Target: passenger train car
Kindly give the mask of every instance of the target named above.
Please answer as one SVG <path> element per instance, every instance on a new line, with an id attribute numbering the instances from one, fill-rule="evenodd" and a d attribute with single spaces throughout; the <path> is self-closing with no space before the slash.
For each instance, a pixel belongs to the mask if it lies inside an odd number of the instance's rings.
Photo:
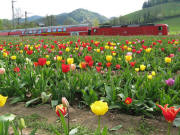
<path id="1" fill-rule="evenodd" d="M 134 25 L 125 25 L 115 26 L 107 25 L 103 25 L 99 27 L 91 27 L 87 25 L 89 24 L 82 24 L 78 25 L 72 25 L 56 26 L 44 27 L 34 28 L 20 29 L 12 30 L 0 31 L 0 36 L 7 36 L 11 35 L 18 36 L 69 36 L 78 35 L 82 36 L 89 35 L 103 35 L 110 36 L 115 35 L 126 36 L 145 35 L 168 35 L 168 25 L 166 24 L 154 24 Z"/>

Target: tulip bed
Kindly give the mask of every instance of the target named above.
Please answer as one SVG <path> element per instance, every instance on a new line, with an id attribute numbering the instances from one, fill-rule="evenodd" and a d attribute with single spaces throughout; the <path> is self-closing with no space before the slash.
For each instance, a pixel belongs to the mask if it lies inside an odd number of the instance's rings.
<path id="1" fill-rule="evenodd" d="M 101 100 L 105 101 L 109 104 L 109 109 L 118 109 L 122 111 L 128 111 L 129 113 L 138 114 L 143 113 L 149 115 L 157 111 L 156 104 L 164 105 L 165 104 L 176 105 L 180 104 L 180 73 L 180 37 L 172 37 L 168 36 L 162 37 L 143 37 L 121 37 L 117 36 L 111 37 L 97 36 L 95 37 L 0 37 L 0 94 L 10 97 L 13 97 L 11 102 L 14 103 L 21 101 L 27 102 L 27 106 L 32 103 L 49 102 L 54 106 L 58 104 L 64 96 L 73 104 L 81 103 L 90 106 L 94 101 Z"/>

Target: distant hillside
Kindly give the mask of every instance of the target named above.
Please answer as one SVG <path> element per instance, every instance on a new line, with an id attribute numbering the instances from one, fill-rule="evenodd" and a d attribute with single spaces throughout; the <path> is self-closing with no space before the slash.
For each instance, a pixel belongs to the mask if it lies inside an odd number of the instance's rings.
<path id="1" fill-rule="evenodd" d="M 108 21 L 108 17 L 107 19 L 106 17 L 94 12 L 89 11 L 85 9 L 79 8 L 81 9 L 77 9 L 69 13 L 63 13 L 58 15 L 54 15 L 57 26 L 58 25 L 69 24 L 67 25 L 72 24 L 88 23 L 93 24 L 95 20 L 96 21 L 98 20 L 99 23 L 104 23 Z M 46 19 L 46 17 L 41 17 L 43 18 L 37 18 L 36 20 L 32 20 L 39 23 L 44 23 Z"/>
<path id="2" fill-rule="evenodd" d="M 110 23 L 114 25 L 132 24 L 155 23 L 161 23 L 159 22 L 167 23 L 167 25 L 172 18 L 178 18 L 176 17 L 180 16 L 180 1 L 175 1 L 177 2 L 167 2 L 162 4 L 158 4 L 148 8 L 145 8 L 141 10 L 131 13 L 121 17 L 117 18 L 111 20 Z M 178 23 L 179 22 L 175 22 L 174 24 L 171 23 L 171 27 L 172 27 L 173 24 L 173 28 L 174 27 L 180 27 Z M 178 21 L 180 20 L 178 19 L 174 19 L 174 21 Z"/>
<path id="3" fill-rule="evenodd" d="M 34 21 L 38 19 L 43 18 L 44 17 L 36 15 L 34 16 L 29 17 L 28 16 L 27 21 Z"/>

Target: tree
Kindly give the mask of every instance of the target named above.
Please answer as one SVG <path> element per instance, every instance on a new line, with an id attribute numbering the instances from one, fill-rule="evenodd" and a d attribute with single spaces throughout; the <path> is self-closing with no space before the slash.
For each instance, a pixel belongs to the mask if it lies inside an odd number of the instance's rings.
<path id="1" fill-rule="evenodd" d="M 3 24 L 1 19 L 0 22 L 0 30 L 3 30 Z"/>
<path id="2" fill-rule="evenodd" d="M 74 18 L 69 17 L 68 17 L 64 20 L 63 24 L 66 25 L 73 25 L 78 23 L 73 19 Z"/>
<path id="3" fill-rule="evenodd" d="M 51 16 L 47 15 L 46 16 L 44 19 L 44 22 L 45 26 L 53 26 L 57 25 L 56 18 L 54 15 L 49 15 Z"/>
<path id="4" fill-rule="evenodd" d="M 97 18 L 93 20 L 93 25 L 94 27 L 98 27 L 99 25 L 99 20 Z"/>

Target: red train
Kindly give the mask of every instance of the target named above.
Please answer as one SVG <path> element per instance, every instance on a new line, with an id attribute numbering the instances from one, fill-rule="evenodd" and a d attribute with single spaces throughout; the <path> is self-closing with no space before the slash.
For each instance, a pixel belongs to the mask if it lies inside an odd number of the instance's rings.
<path id="1" fill-rule="evenodd" d="M 79 25 L 75 25 L 59 26 L 42 27 L 36 28 L 20 29 L 5 31 L 0 31 L 0 36 L 16 35 L 23 36 L 63 36 L 78 35 L 82 36 L 87 35 L 105 35 L 110 36 L 115 35 L 126 36 L 145 35 L 168 35 L 168 25 L 166 24 L 155 24 L 135 25 L 125 25 L 117 26 L 103 25 L 99 27 L 91 27 L 87 25 L 89 24 L 83 24 Z"/>

